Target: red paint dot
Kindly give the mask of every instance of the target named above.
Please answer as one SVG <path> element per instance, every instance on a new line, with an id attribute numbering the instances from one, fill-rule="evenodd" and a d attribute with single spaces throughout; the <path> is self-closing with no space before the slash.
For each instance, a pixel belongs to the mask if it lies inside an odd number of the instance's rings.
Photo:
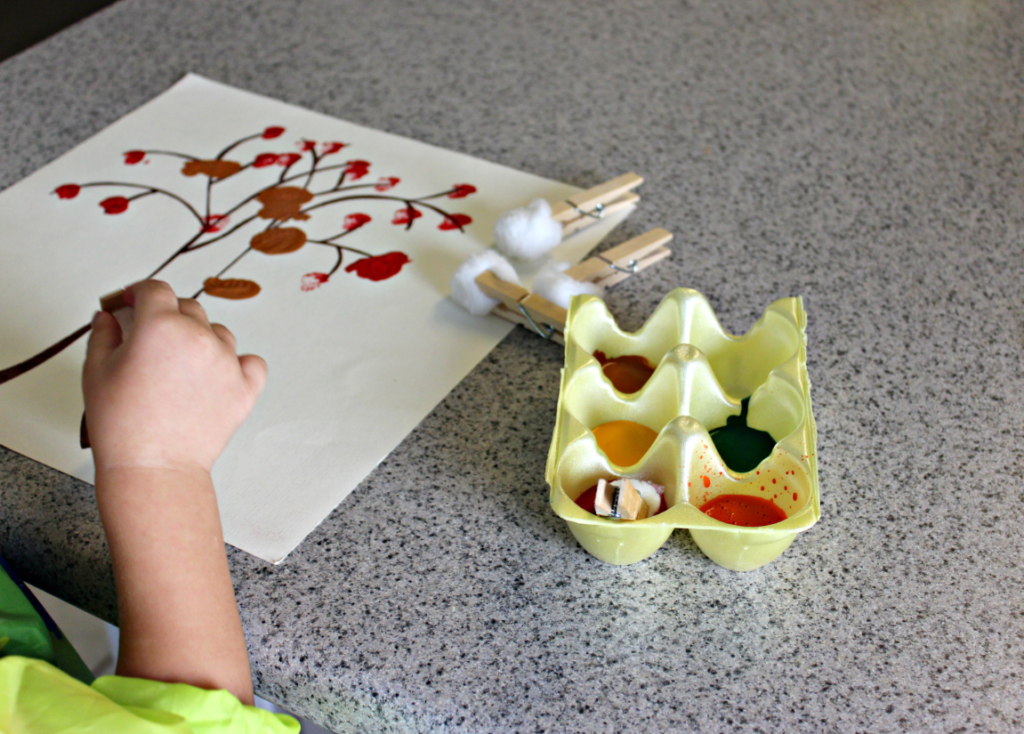
<path id="1" fill-rule="evenodd" d="M 448 231 L 462 228 L 472 222 L 472 218 L 468 215 L 460 213 L 456 213 L 447 216 L 438 226 L 438 230 Z"/>
<path id="2" fill-rule="evenodd" d="M 311 272 L 303 276 L 300 282 L 300 289 L 304 292 L 308 292 L 316 289 L 329 280 L 329 276 L 325 273 L 319 272 Z"/>
<path id="3" fill-rule="evenodd" d="M 772 480 L 773 485 L 774 484 L 776 483 L 776 479 L 774 477 Z"/>
<path id="4" fill-rule="evenodd" d="M 346 216 L 343 223 L 343 226 L 346 231 L 351 231 L 360 228 L 371 221 L 371 217 L 364 213 L 353 213 Z"/>
<path id="5" fill-rule="evenodd" d="M 353 272 L 358 276 L 373 281 L 379 281 L 387 279 L 397 274 L 405 264 L 411 262 L 407 255 L 396 251 L 377 256 L 370 257 L 359 260 L 345 268 L 345 272 Z"/>
<path id="6" fill-rule="evenodd" d="M 120 196 L 114 196 L 100 202 L 100 206 L 104 209 L 106 214 L 110 215 L 114 215 L 122 213 L 128 209 L 129 201 L 127 198 Z"/>
<path id="7" fill-rule="evenodd" d="M 447 194 L 448 198 L 452 199 L 463 198 L 477 191 L 475 186 L 468 184 L 456 184 L 452 191 Z"/>
<path id="8" fill-rule="evenodd" d="M 370 163 L 364 160 L 354 160 L 346 162 L 346 167 L 344 173 L 345 177 L 349 177 L 353 180 L 357 180 L 367 175 L 369 171 Z"/>
<path id="9" fill-rule="evenodd" d="M 798 493 L 794 492 L 792 496 L 793 500 L 793 501 L 797 501 L 798 497 Z"/>
<path id="10" fill-rule="evenodd" d="M 392 219 L 392 224 L 399 225 L 407 225 L 412 221 L 422 216 L 423 213 L 411 206 L 407 206 L 395 212 Z"/>
<path id="11" fill-rule="evenodd" d="M 204 219 L 204 223 L 202 229 L 203 232 L 208 232 L 213 233 L 220 232 L 229 222 L 229 215 L 223 214 L 212 214 Z"/>
<path id="12" fill-rule="evenodd" d="M 702 478 L 705 488 L 711 487 L 710 486 L 710 482 L 711 484 L 710 478 L 707 476 L 703 476 Z"/>

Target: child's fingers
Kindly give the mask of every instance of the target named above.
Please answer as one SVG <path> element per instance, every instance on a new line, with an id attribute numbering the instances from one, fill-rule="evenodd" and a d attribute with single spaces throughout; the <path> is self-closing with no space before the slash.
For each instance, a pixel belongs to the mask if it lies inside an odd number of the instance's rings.
<path id="1" fill-rule="evenodd" d="M 129 307 L 124 307 L 118 309 L 111 314 L 119 325 L 121 334 L 121 340 L 124 341 L 130 337 L 134 323 L 134 309 Z"/>
<path id="2" fill-rule="evenodd" d="M 235 352 L 237 345 L 236 339 L 231 331 L 221 323 L 213 323 L 211 328 L 217 337 L 224 342 Z"/>
<path id="3" fill-rule="evenodd" d="M 209 325 L 209 318 L 202 305 L 197 300 L 189 298 L 190 299 L 179 299 L 178 306 L 181 313 L 195 319 L 205 325 Z"/>
<path id="4" fill-rule="evenodd" d="M 179 312 L 179 301 L 170 285 L 165 282 L 157 280 L 146 280 L 135 284 L 131 287 L 137 319 L 145 319 L 161 312 L 171 311 Z"/>
<path id="5" fill-rule="evenodd" d="M 253 397 L 258 397 L 263 390 L 267 380 L 267 365 L 264 359 L 257 355 L 247 354 L 239 357 L 239 361 L 242 372 L 253 393 Z"/>
<path id="6" fill-rule="evenodd" d="M 121 343 L 122 339 L 121 330 L 115 318 L 110 314 L 99 310 L 94 317 L 90 336 L 88 341 L 86 361 L 87 366 L 99 364 L 107 360 L 109 356 Z"/>

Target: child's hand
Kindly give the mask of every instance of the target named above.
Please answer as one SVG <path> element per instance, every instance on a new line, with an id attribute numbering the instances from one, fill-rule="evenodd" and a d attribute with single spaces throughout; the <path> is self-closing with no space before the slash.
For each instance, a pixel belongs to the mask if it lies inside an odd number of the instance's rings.
<path id="1" fill-rule="evenodd" d="M 252 685 L 244 637 L 234 597 L 210 469 L 237 428 L 249 414 L 266 381 L 266 362 L 255 356 L 236 357 L 234 336 L 222 325 L 209 323 L 206 313 L 194 299 L 178 299 L 166 283 L 150 280 L 132 286 L 124 300 L 135 307 L 118 310 L 117 317 L 101 312 L 94 318 L 83 377 L 87 425 L 96 463 L 96 496 L 113 559 L 121 629 L 118 674 L 229 690 L 245 703 L 252 702 Z"/>
<path id="2" fill-rule="evenodd" d="M 168 284 L 150 279 L 132 286 L 125 298 L 135 306 L 127 319 L 99 311 L 93 322 L 83 376 L 87 424 L 98 471 L 131 468 L 209 471 L 231 437 L 250 412 L 265 383 L 267 371 L 264 359 L 253 355 L 236 356 L 236 342 L 230 331 L 221 324 L 210 324 L 203 307 L 193 299 L 178 299 Z"/>

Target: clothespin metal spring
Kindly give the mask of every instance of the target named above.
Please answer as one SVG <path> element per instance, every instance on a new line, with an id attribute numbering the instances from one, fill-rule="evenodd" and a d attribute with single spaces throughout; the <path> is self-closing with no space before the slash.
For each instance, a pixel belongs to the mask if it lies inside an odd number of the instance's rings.
<path id="1" fill-rule="evenodd" d="M 616 271 L 630 275 L 635 274 L 639 271 L 639 265 L 637 260 L 633 259 L 624 267 L 618 265 L 611 260 L 598 254 L 596 257 L 607 263 L 609 267 Z"/>
<path id="2" fill-rule="evenodd" d="M 518 311 L 524 316 L 536 333 L 547 340 L 551 340 L 557 331 L 555 327 L 550 324 L 543 324 L 539 325 L 530 315 L 522 303 L 518 303 Z"/>
<path id="3" fill-rule="evenodd" d="M 567 202 L 572 208 L 574 210 L 583 216 L 590 217 L 594 219 L 602 219 L 605 214 L 605 203 L 597 203 L 593 209 L 589 211 L 587 211 L 567 200 Z"/>

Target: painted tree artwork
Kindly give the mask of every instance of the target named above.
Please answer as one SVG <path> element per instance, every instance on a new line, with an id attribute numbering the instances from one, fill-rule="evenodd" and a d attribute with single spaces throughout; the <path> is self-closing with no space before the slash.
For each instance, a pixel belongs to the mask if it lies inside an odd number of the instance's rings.
<path id="1" fill-rule="evenodd" d="M 253 412 L 213 469 L 226 541 L 265 560 L 278 563 L 344 500 L 513 327 L 498 318 L 470 316 L 447 298 L 451 273 L 464 259 L 492 245 L 493 224 L 500 214 L 540 197 L 554 202 L 578 192 L 577 188 L 421 142 L 307 110 L 189 74 L 170 88 L 0 194 L 0 445 L 86 481 L 93 481 L 92 455 L 78 446 L 82 407 L 80 380 L 89 323 L 101 296 L 150 276 L 166 280 L 180 296 L 199 297 L 211 320 L 229 326 L 241 352 L 260 354 L 269 364 L 269 381 Z M 568 239 L 553 256 L 576 263 L 622 219 L 614 216 Z"/>
<path id="2" fill-rule="evenodd" d="M 193 252 L 225 242 L 250 223 L 261 220 L 266 224 L 248 239 L 248 247 L 205 280 L 192 295 L 237 300 L 257 297 L 262 287 L 253 280 L 226 276 L 242 259 L 255 253 L 270 256 L 290 254 L 308 245 L 324 247 L 332 258 L 330 267 L 302 275 L 299 287 L 304 293 L 325 286 L 349 258 L 353 260 L 342 271 L 370 281 L 384 281 L 398 274 L 411 259 L 405 252 L 395 251 L 373 254 L 345 243 L 345 238 L 374 221 L 369 214 L 354 210 L 362 201 L 391 202 L 398 206 L 389 222 L 409 232 L 426 211 L 438 219 L 437 230 L 464 232 L 472 217 L 440 207 L 435 201 L 462 199 L 478 191 L 471 183 L 456 183 L 440 192 L 410 197 L 389 193 L 402 182 L 398 176 L 383 176 L 367 182 L 372 163 L 359 159 L 334 162 L 349 145 L 339 141 L 319 142 L 303 138 L 295 143 L 298 152 L 245 152 L 246 143 L 277 140 L 285 134 L 286 128 L 274 125 L 230 143 L 212 158 L 161 150 L 131 150 L 123 153 L 124 166 L 144 165 L 150 156 L 166 156 L 182 159 L 181 176 L 205 178 L 205 195 L 202 202 L 193 202 L 162 186 L 116 181 L 59 184 L 53 192 L 60 200 L 74 199 L 90 191 L 120 192 L 98 200 L 99 207 L 109 216 L 121 215 L 132 206 L 144 206 L 148 197 L 163 196 L 181 205 L 196 222 L 196 232 L 150 272 L 137 279 L 158 277 L 170 263 Z M 216 184 L 254 169 L 282 169 L 275 181 L 258 183 L 250 194 L 217 213 L 213 206 Z M 28 359 L 0 370 L 0 385 L 34 368 L 80 339 L 91 328 L 87 324 Z M 312 240 L 299 224 L 316 216 L 331 216 L 339 228 L 338 233 Z"/>

